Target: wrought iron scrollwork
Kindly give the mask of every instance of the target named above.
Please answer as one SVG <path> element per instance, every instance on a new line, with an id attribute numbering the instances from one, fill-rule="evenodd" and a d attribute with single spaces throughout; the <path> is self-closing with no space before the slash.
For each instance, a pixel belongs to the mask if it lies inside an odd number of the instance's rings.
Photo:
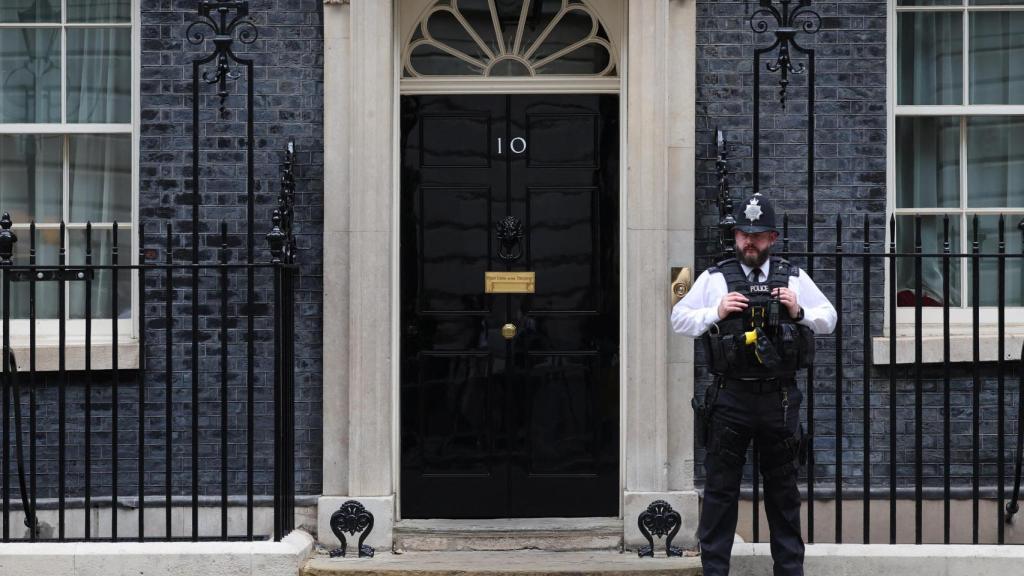
<path id="1" fill-rule="evenodd" d="M 374 523 L 374 517 L 359 501 L 349 500 L 341 505 L 339 509 L 332 514 L 330 521 L 331 530 L 339 540 L 340 546 L 330 552 L 330 557 L 344 557 L 347 549 L 347 542 L 344 534 L 354 535 L 360 533 L 358 541 L 358 557 L 374 557 L 374 548 L 363 544 L 372 530 Z"/>
<path id="2" fill-rule="evenodd" d="M 649 543 L 645 546 L 641 546 L 637 553 L 641 557 L 654 557 L 654 543 L 652 535 L 656 535 L 660 538 L 666 536 L 666 556 L 671 557 L 679 557 L 683 555 L 681 548 L 672 546 L 672 541 L 680 529 L 681 525 L 681 515 L 674 510 L 670 504 L 663 500 L 657 500 L 650 504 L 646 510 L 638 516 L 638 528 Z"/>
<path id="3" fill-rule="evenodd" d="M 195 45 L 202 44 L 206 39 L 206 29 L 213 33 L 214 53 L 205 58 L 195 61 L 200 65 L 217 59 L 216 69 L 202 73 L 202 80 L 209 85 L 217 84 L 220 101 L 220 112 L 224 112 L 225 102 L 228 96 L 227 81 L 239 79 L 240 73 L 231 71 L 231 60 L 240 64 L 231 47 L 235 39 L 244 44 L 251 44 L 258 39 L 258 30 L 249 18 L 249 4 L 247 0 L 201 0 L 198 9 L 201 19 L 194 22 L 186 29 L 186 36 L 189 42 Z M 228 17 L 231 11 L 235 12 L 234 16 Z"/>
<path id="4" fill-rule="evenodd" d="M 720 219 L 718 223 L 720 248 L 724 259 L 733 256 L 735 251 L 734 232 L 735 220 L 733 214 L 733 207 L 729 179 L 728 162 L 729 144 L 723 131 L 716 129 L 716 148 L 717 152 L 716 165 L 718 193 L 716 199 L 719 210 Z"/>
<path id="5" fill-rule="evenodd" d="M 227 116 L 226 101 L 229 95 L 228 81 L 240 79 L 243 75 L 232 68 L 245 69 L 245 114 L 239 114 L 239 121 L 244 117 L 246 131 L 244 142 L 246 153 L 246 257 L 249 264 L 255 260 L 255 225 L 254 110 L 254 60 L 240 57 L 233 46 L 236 38 L 240 44 L 252 44 L 258 39 L 258 30 L 250 19 L 249 0 L 197 0 L 198 18 L 187 27 L 184 34 L 189 43 L 205 48 L 208 35 L 212 34 L 213 51 L 205 55 L 201 54 L 192 61 L 192 172 L 191 176 L 192 210 L 192 262 L 198 265 L 200 254 L 200 210 L 202 203 L 200 180 L 200 161 L 203 157 L 201 143 L 200 114 L 202 85 L 216 85 L 221 118 Z M 202 71 L 209 63 L 214 63 L 214 70 Z"/>
<path id="6" fill-rule="evenodd" d="M 793 64 L 791 53 L 792 48 L 801 53 L 807 52 L 796 40 L 797 33 L 801 31 L 810 34 L 815 34 L 821 29 L 821 16 L 810 8 L 811 0 L 800 0 L 795 8 L 791 8 L 792 0 L 779 0 L 780 6 L 774 6 L 772 0 L 759 0 L 760 8 L 753 13 L 750 18 L 751 29 L 758 34 L 766 33 L 770 27 L 770 21 L 774 20 L 776 27 L 774 33 L 776 37 L 775 43 L 769 47 L 757 52 L 762 53 L 778 48 L 778 52 L 774 61 L 769 61 L 765 67 L 771 72 L 781 72 L 779 84 L 780 88 L 779 94 L 782 108 L 786 108 L 786 97 L 790 74 L 803 74 L 806 70 L 804 64 Z"/>
<path id="7" fill-rule="evenodd" d="M 296 252 L 296 242 L 293 228 L 295 199 L 295 177 L 294 173 L 295 159 L 295 141 L 289 140 L 285 153 L 285 160 L 281 166 L 281 192 L 278 198 L 278 208 L 274 210 L 272 217 L 272 230 L 266 235 L 274 263 L 294 264 Z"/>
<path id="8" fill-rule="evenodd" d="M 811 0 L 759 0 L 759 8 L 750 15 L 750 26 L 755 34 L 766 34 L 774 23 L 775 40 L 770 46 L 754 49 L 753 64 L 754 81 L 753 92 L 754 101 L 752 154 L 753 158 L 752 193 L 760 193 L 761 183 L 760 157 L 761 151 L 761 65 L 763 56 L 768 60 L 766 68 L 769 73 L 780 72 L 779 93 L 782 110 L 786 108 L 787 92 L 791 74 L 806 74 L 806 103 L 807 107 L 806 134 L 806 189 L 806 247 L 814 246 L 815 202 L 815 60 L 816 56 L 814 47 L 802 45 L 798 38 L 801 34 L 814 35 L 822 28 L 821 16 L 811 8 Z M 814 269 L 814 257 L 809 255 L 805 268 L 813 277 Z M 792 59 L 797 53 L 806 59 L 806 64 L 795 64 Z M 813 476 L 813 469 L 809 469 L 808 475 Z M 814 489 L 809 477 L 810 490 Z"/>
<path id="9" fill-rule="evenodd" d="M 500 221 L 497 225 L 497 237 L 499 241 L 498 256 L 503 260 L 507 262 L 513 262 L 519 259 L 523 253 L 523 249 L 521 243 L 523 235 L 523 227 L 521 222 L 516 216 L 507 216 Z"/>

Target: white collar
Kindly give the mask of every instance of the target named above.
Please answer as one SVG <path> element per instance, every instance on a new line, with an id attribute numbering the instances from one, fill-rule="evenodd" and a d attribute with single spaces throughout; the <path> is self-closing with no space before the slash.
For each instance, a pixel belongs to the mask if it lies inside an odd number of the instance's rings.
<path id="1" fill-rule="evenodd" d="M 771 258 L 769 257 L 760 267 L 762 277 L 765 278 L 765 282 L 770 276 L 770 268 Z M 750 274 L 753 269 L 753 267 L 748 266 L 743 262 L 740 259 L 739 262 L 744 273 L 744 276 L 749 278 Z"/>

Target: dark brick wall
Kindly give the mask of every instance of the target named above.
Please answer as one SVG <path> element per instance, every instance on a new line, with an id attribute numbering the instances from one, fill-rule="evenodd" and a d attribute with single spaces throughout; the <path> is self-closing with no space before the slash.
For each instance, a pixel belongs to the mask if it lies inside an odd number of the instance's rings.
<path id="1" fill-rule="evenodd" d="M 815 205 L 815 251 L 835 251 L 837 218 L 842 220 L 844 251 L 861 251 L 865 218 L 871 228 L 872 251 L 883 251 L 886 201 L 886 1 L 814 2 L 823 26 L 817 35 L 800 34 L 798 42 L 816 51 Z M 753 57 L 755 48 L 766 47 L 774 41 L 774 22 L 766 34 L 754 34 L 748 19 L 759 3 L 744 1 L 698 1 L 697 120 L 697 248 L 699 268 L 707 268 L 718 254 L 714 128 L 725 130 L 733 148 L 729 165 L 735 199 L 752 193 L 753 97 Z M 843 275 L 842 384 L 844 412 L 842 434 L 837 437 L 835 337 L 819 337 L 814 386 L 816 464 L 814 469 L 819 493 L 835 486 L 836 446 L 843 448 L 842 478 L 846 487 L 863 486 L 863 321 L 865 308 L 861 260 L 845 259 Z M 791 250 L 806 250 L 807 74 L 791 76 L 787 108 L 783 111 L 778 100 L 778 74 L 767 72 L 761 63 L 761 191 L 775 200 L 778 211 L 789 215 Z M 972 473 L 973 380 L 969 365 L 953 365 L 951 389 L 951 473 L 953 485 L 969 486 Z M 927 486 L 942 486 L 944 389 L 940 367 L 929 366 L 923 372 L 924 479 Z M 889 486 L 890 390 L 888 368 L 869 366 L 870 400 L 871 485 Z M 911 368 L 896 368 L 897 456 L 898 487 L 914 485 L 915 374 Z M 989 364 L 980 367 L 982 485 L 996 483 L 997 437 L 996 366 Z M 885 283 L 882 259 L 873 259 L 869 275 L 871 335 L 881 335 Z M 836 258 L 819 258 L 814 261 L 814 279 L 835 304 Z M 1007 432 L 1016 429 L 1016 366 L 1007 366 Z M 700 350 L 698 354 L 698 390 L 710 381 Z M 794 261 L 807 269 L 807 259 L 795 257 Z M 703 477 L 702 456 L 697 463 L 697 474 Z M 1007 441 L 1007 473 L 1012 445 Z M 807 405 L 802 408 L 806 425 Z"/>
<path id="2" fill-rule="evenodd" d="M 250 15 L 260 34 L 254 44 L 233 43 L 237 55 L 254 61 L 256 218 L 254 227 L 257 263 L 269 261 L 265 238 L 280 189 L 280 165 L 288 138 L 295 139 L 297 188 L 295 221 L 301 270 L 296 286 L 296 491 L 300 494 L 319 494 L 321 483 L 321 382 L 323 150 L 323 48 L 322 3 L 316 0 L 250 0 Z M 192 60 L 213 50 L 208 29 L 206 44 L 194 45 L 185 40 L 185 28 L 197 18 L 195 0 L 142 0 L 142 45 L 139 221 L 145 231 L 147 247 L 158 248 L 157 257 L 163 261 L 166 224 L 173 225 L 172 251 L 175 261 L 186 262 L 191 256 Z M 200 231 L 203 262 L 218 258 L 220 221 L 228 222 L 231 260 L 246 258 L 245 152 L 246 82 L 244 71 L 241 78 L 228 84 L 231 94 L 221 115 L 212 86 L 201 86 Z M 199 452 L 215 472 L 202 478 L 211 482 L 219 477 L 219 346 L 220 308 L 216 276 L 203 277 L 200 296 L 202 429 L 207 430 Z M 271 311 L 273 278 L 261 272 L 256 279 L 256 352 L 258 483 L 267 488 L 272 440 L 272 412 L 270 375 L 273 368 Z M 243 273 L 230 277 L 230 424 L 239 442 L 244 438 L 245 328 L 246 279 Z M 191 450 L 188 441 L 191 396 L 190 345 L 176 344 L 174 367 L 175 428 L 185 443 L 175 458 L 175 468 L 188 478 Z M 164 397 L 164 344 L 162 317 L 148 322 L 149 391 L 159 411 Z M 191 283 L 186 275 L 174 281 L 174 342 L 187 343 L 191 336 Z M 163 279 L 146 279 L 151 318 L 163 313 Z M 244 454 L 232 435 L 231 474 L 244 474 Z M 151 426 L 159 430 L 165 421 L 157 413 Z"/>

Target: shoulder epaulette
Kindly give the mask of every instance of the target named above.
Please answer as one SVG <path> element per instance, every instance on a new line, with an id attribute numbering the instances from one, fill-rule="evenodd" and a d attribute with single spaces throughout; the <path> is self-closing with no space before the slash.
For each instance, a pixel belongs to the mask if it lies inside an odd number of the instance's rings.
<path id="1" fill-rule="evenodd" d="M 799 276 L 799 267 L 793 265 L 787 260 L 780 257 L 772 257 L 772 266 L 777 268 L 780 273 L 791 276 Z"/>
<path id="2" fill-rule="evenodd" d="M 736 258 L 731 257 L 722 260 L 718 262 L 714 265 L 707 269 L 707 273 L 722 273 L 722 268 L 734 262 L 736 262 Z"/>

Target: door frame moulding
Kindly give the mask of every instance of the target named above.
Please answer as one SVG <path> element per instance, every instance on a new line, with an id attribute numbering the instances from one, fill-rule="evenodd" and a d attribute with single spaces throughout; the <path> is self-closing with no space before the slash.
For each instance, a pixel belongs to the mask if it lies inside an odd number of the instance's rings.
<path id="1" fill-rule="evenodd" d="M 585 77 L 577 78 L 566 76 L 545 77 L 466 78 L 404 79 L 400 82 L 400 95 L 461 94 L 564 94 L 568 93 L 589 94 L 598 93 L 617 94 L 621 92 L 622 77 L 600 78 Z"/>
<path id="2" fill-rule="evenodd" d="M 350 3 L 333 1 L 324 5 L 324 142 L 329 161 L 324 166 L 323 492 L 318 505 L 320 542 L 331 545 L 330 515 L 344 499 L 355 498 L 374 510 L 376 527 L 366 544 L 390 547 L 400 464 L 396 390 L 399 382 L 394 353 L 398 345 L 397 243 L 399 213 L 391 208 L 400 183 L 398 159 L 389 158 L 399 143 L 398 37 L 393 30 L 397 3 L 416 0 L 368 0 Z M 684 516 L 684 534 L 691 534 L 697 518 L 697 494 L 693 484 L 692 417 L 688 408 L 693 382 L 692 341 L 668 337 L 668 266 L 693 264 L 696 139 L 696 99 L 691 79 L 696 77 L 696 0 L 622 0 L 599 0 L 619 3 L 634 34 L 620 45 L 621 256 L 620 405 L 620 464 L 623 492 L 619 514 L 633 518 L 654 499 L 668 500 Z M 645 542 L 633 523 L 623 523 L 627 547 Z M 627 132 L 627 117 L 635 118 Z"/>
<path id="3" fill-rule="evenodd" d="M 623 495 L 625 488 L 626 403 L 627 364 L 626 343 L 626 252 L 628 159 L 627 150 L 627 39 L 629 0 L 585 0 L 601 17 L 610 37 L 618 59 L 617 75 L 613 77 L 575 77 L 570 76 L 478 78 L 458 77 L 419 79 L 402 79 L 402 50 L 409 32 L 403 31 L 403 10 L 409 10 L 418 16 L 435 0 L 392 0 L 394 32 L 392 36 L 393 77 L 392 110 L 392 176 L 391 189 L 393 209 L 391 215 L 391 342 L 392 426 L 391 475 L 395 506 L 394 521 L 401 521 L 401 464 L 400 397 L 401 368 L 400 355 L 400 255 L 401 215 L 399 210 L 401 189 L 401 96 L 429 94 L 510 94 L 521 93 L 544 94 L 600 93 L 619 94 L 619 276 L 620 317 L 618 338 L 619 354 L 619 400 L 620 404 L 619 429 L 619 519 L 623 516 Z M 614 25 L 608 22 L 608 16 L 617 10 L 619 16 Z"/>

